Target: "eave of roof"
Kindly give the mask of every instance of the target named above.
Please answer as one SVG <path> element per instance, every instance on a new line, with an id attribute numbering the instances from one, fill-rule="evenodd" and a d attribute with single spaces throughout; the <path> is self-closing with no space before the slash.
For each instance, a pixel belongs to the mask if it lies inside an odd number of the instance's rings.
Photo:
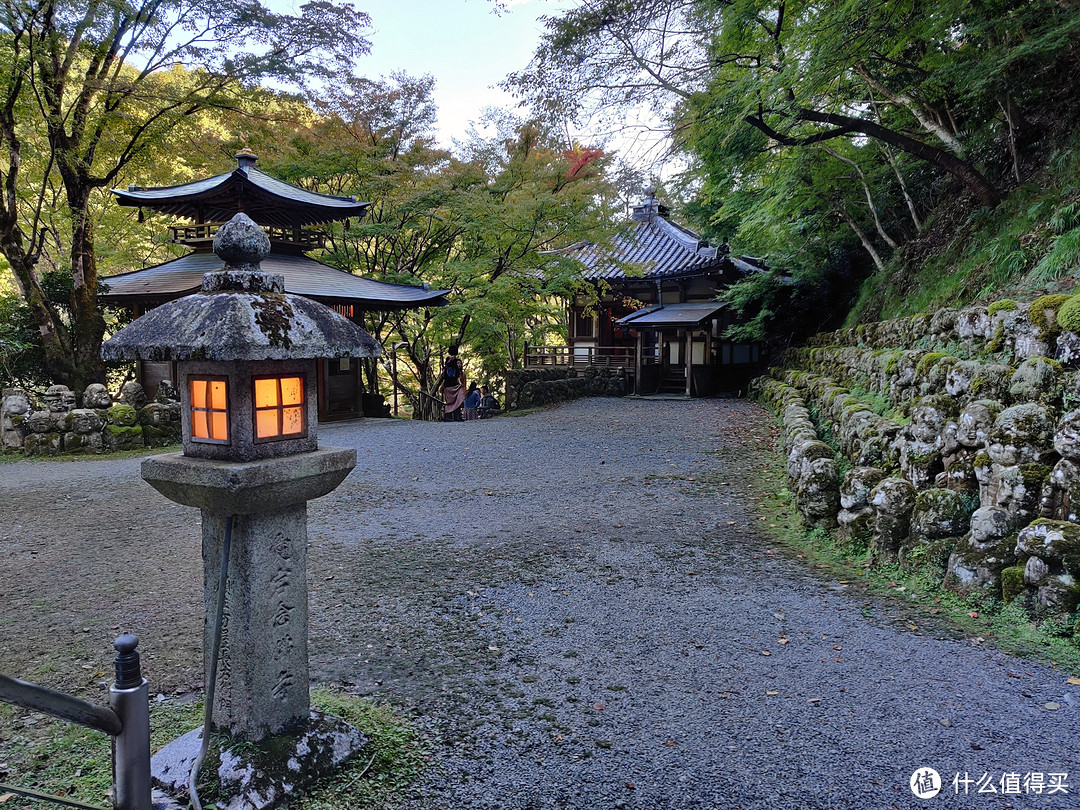
<path id="1" fill-rule="evenodd" d="M 709 321 L 728 304 L 721 302 L 692 302 L 685 303 L 658 305 L 641 309 L 616 321 L 617 325 L 632 328 L 686 328 L 700 326 Z"/>
<path id="2" fill-rule="evenodd" d="M 393 284 L 369 279 L 336 269 L 303 255 L 288 255 L 272 253 L 261 262 L 261 270 L 284 276 L 286 292 L 329 303 L 352 304 L 367 310 L 393 310 L 445 305 L 446 290 L 430 290 L 423 287 Z M 168 262 L 133 272 L 104 277 L 100 281 L 109 288 L 99 296 L 107 302 L 123 304 L 139 301 L 167 301 L 195 292 L 200 288 L 203 274 L 221 269 L 223 261 L 211 252 L 196 252 Z"/>
<path id="3" fill-rule="evenodd" d="M 120 205 L 141 207 L 201 222 L 226 221 L 241 209 L 260 225 L 275 225 L 281 227 L 297 227 L 340 220 L 353 216 L 362 216 L 370 204 L 351 197 L 339 197 L 321 194 L 288 184 L 253 167 L 248 167 L 212 177 L 177 186 L 140 189 L 112 189 Z"/>

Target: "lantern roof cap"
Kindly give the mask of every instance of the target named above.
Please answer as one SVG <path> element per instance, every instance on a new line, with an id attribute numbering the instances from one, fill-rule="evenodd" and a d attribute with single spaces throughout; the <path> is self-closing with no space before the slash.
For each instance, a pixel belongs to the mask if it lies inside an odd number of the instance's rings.
<path id="1" fill-rule="evenodd" d="M 215 252 L 225 261 L 222 270 L 204 275 L 202 291 L 167 303 L 141 316 L 102 345 L 102 357 L 108 361 L 148 361 L 201 360 L 222 362 L 381 356 L 379 343 L 365 330 L 327 306 L 300 296 L 285 293 L 283 276 L 259 271 L 259 261 L 269 253 L 269 244 L 261 228 L 241 212 L 219 230 L 214 242 Z"/>

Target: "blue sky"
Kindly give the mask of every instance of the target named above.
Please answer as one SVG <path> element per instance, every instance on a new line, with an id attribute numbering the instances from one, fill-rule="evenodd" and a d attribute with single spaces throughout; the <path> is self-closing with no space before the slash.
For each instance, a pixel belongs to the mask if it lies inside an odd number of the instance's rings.
<path id="1" fill-rule="evenodd" d="M 502 0 L 499 14 L 492 0 L 352 0 L 354 7 L 371 15 L 371 53 L 357 63 L 357 73 L 373 78 L 399 70 L 418 76 L 429 73 L 436 78 L 435 96 L 439 111 L 440 142 L 449 147 L 452 138 L 463 138 L 470 122 L 476 120 L 485 106 L 514 107 L 516 99 L 495 87 L 507 74 L 526 66 L 543 29 L 539 16 L 554 15 L 573 4 L 571 0 Z M 302 0 L 270 0 L 269 4 L 280 9 L 297 9 Z"/>

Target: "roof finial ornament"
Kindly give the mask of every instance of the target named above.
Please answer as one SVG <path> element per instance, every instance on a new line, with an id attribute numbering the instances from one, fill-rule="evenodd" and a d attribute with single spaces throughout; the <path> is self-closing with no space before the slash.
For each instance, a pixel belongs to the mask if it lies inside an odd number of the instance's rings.
<path id="1" fill-rule="evenodd" d="M 284 292 L 284 279 L 281 275 L 263 272 L 260 268 L 260 262 L 270 254 L 271 246 L 266 233 L 247 214 L 239 213 L 218 229 L 213 242 L 214 253 L 225 263 L 223 270 L 203 275 L 202 292 L 212 292 L 226 290 L 242 290 L 250 292 Z"/>
<path id="2" fill-rule="evenodd" d="M 238 168 L 242 170 L 246 171 L 250 168 L 254 168 L 259 156 L 249 148 L 245 146 L 237 152 L 234 156 L 238 163 Z"/>

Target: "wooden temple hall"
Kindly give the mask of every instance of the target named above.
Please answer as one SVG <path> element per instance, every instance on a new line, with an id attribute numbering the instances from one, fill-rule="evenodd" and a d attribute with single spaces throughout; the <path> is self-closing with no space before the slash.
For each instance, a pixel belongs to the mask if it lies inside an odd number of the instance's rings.
<path id="1" fill-rule="evenodd" d="M 109 288 L 100 295 L 105 302 L 126 307 L 135 317 L 156 306 L 198 291 L 204 273 L 220 269 L 221 263 L 211 249 L 217 228 L 241 211 L 265 229 L 271 243 L 271 253 L 262 263 L 262 270 L 284 276 L 286 291 L 322 302 L 360 325 L 365 311 L 386 311 L 444 305 L 446 291 L 374 281 L 328 266 L 306 255 L 325 246 L 324 235 L 316 226 L 363 216 L 369 204 L 352 198 L 321 195 L 283 182 L 256 168 L 257 155 L 244 148 L 235 156 L 239 165 L 231 172 L 173 187 L 113 189 L 119 204 L 160 212 L 188 222 L 170 227 L 172 242 L 192 248 L 192 252 L 172 261 L 103 279 Z M 370 415 L 379 410 L 372 397 L 365 397 L 360 363 L 346 359 L 324 359 L 318 363 L 318 410 L 320 421 L 363 416 L 366 399 Z M 152 398 L 161 379 L 176 380 L 175 363 L 140 362 L 137 369 L 138 379 Z"/>
<path id="2" fill-rule="evenodd" d="M 560 252 L 579 261 L 584 278 L 597 287 L 598 304 L 579 298 L 569 302 L 569 345 L 564 347 L 530 347 L 526 353 L 526 365 L 620 366 L 632 380 L 632 391 L 639 396 L 672 396 L 695 397 L 743 390 L 759 368 L 762 359 L 760 346 L 726 340 L 723 334 L 734 321 L 726 304 L 717 300 L 718 294 L 740 279 L 767 270 L 763 259 L 731 256 L 726 243 L 719 247 L 709 245 L 695 233 L 669 219 L 668 208 L 658 202 L 652 189 L 641 203 L 633 208 L 630 224 L 606 246 L 583 242 Z"/>

